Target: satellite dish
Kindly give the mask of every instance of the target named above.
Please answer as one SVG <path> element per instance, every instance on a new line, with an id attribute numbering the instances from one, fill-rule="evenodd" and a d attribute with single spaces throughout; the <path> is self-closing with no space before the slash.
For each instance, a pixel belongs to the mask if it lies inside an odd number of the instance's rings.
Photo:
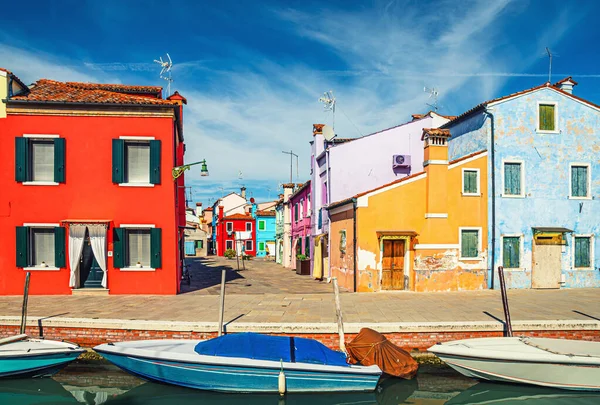
<path id="1" fill-rule="evenodd" d="M 334 139 L 336 136 L 332 127 L 328 126 L 329 125 L 324 125 L 322 129 L 322 132 L 324 137 L 326 141 L 330 141 Z"/>

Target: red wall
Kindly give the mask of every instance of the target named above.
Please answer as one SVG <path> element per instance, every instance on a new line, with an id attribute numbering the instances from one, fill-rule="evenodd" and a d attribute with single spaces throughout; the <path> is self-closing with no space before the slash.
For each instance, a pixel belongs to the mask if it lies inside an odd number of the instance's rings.
<path id="1" fill-rule="evenodd" d="M 173 118 L 144 117 L 12 116 L 0 120 L 0 223 L 0 295 L 22 294 L 25 275 L 25 270 L 16 267 L 15 227 L 28 223 L 57 223 L 65 219 L 111 219 L 107 242 L 108 250 L 112 250 L 113 228 L 125 224 L 153 224 L 162 230 L 162 268 L 151 271 L 123 271 L 113 268 L 112 256 L 107 258 L 108 276 L 108 288 L 111 294 L 176 294 L 179 289 L 180 270 L 177 234 L 178 213 L 182 210 L 181 203 L 176 206 L 175 185 L 171 173 L 176 153 L 183 159 L 183 144 L 175 146 Z M 24 185 L 15 181 L 15 138 L 25 134 L 56 134 L 66 139 L 66 182 L 56 186 L 38 186 Z M 125 187 L 112 183 L 112 139 L 135 135 L 153 137 L 161 142 L 161 184 L 150 187 Z M 31 270 L 30 294 L 70 294 L 68 255 L 67 246 L 67 267 L 57 271 L 43 270 Z M 183 196 L 183 187 L 178 195 Z"/>
<path id="2" fill-rule="evenodd" d="M 255 219 L 249 216 L 248 219 L 219 219 L 217 236 L 218 254 L 219 256 L 223 256 L 226 249 L 226 241 L 229 240 L 234 241 L 232 246 L 235 246 L 234 235 L 228 236 L 226 229 L 226 222 L 233 222 L 233 232 L 242 231 L 242 232 L 246 231 L 246 223 L 251 221 L 252 225 L 252 232 L 253 250 L 246 250 L 245 254 L 255 256 L 256 254 L 256 238 Z"/>

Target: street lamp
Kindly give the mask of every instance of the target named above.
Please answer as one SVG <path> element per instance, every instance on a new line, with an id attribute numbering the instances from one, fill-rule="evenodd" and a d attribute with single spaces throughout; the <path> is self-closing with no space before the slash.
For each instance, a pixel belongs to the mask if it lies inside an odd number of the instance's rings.
<path id="1" fill-rule="evenodd" d="M 189 170 L 191 166 L 199 164 L 202 164 L 201 169 L 201 176 L 206 177 L 204 176 L 209 176 L 209 172 L 207 166 L 205 158 L 204 160 L 197 162 L 192 163 L 179 166 L 173 168 L 172 171 L 173 180 L 174 180 L 181 176 L 185 170 Z"/>

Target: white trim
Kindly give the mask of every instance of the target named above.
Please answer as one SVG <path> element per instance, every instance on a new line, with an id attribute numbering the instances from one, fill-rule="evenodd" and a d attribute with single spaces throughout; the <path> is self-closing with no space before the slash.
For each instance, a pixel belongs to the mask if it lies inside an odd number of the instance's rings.
<path id="1" fill-rule="evenodd" d="M 226 240 L 225 243 L 225 250 L 229 250 L 229 249 L 233 250 L 233 242 L 235 241 L 231 240 Z M 227 247 L 228 242 L 229 243 L 231 243 L 231 247 Z"/>
<path id="2" fill-rule="evenodd" d="M 22 136 L 25 138 L 31 138 L 50 139 L 55 139 L 60 137 L 59 135 L 55 134 L 23 134 Z"/>
<path id="3" fill-rule="evenodd" d="M 572 234 L 572 245 L 571 270 L 595 270 L 595 265 L 594 256 L 595 252 L 594 250 L 595 234 Z M 575 267 L 575 238 L 577 237 L 590 238 L 590 267 Z"/>
<path id="4" fill-rule="evenodd" d="M 484 259 L 480 255 L 482 252 L 482 227 L 458 227 L 459 249 L 459 260 L 463 260 L 480 261 Z M 478 257 L 462 257 L 462 231 L 467 231 L 469 230 L 474 230 L 478 231 Z"/>
<path id="5" fill-rule="evenodd" d="M 121 225 L 115 227 L 120 228 L 139 228 L 143 229 L 150 228 L 155 228 L 155 225 L 153 224 L 119 224 Z"/>
<path id="6" fill-rule="evenodd" d="M 460 245 L 458 244 L 415 244 L 414 246 L 414 250 L 423 250 L 428 249 L 432 250 L 437 249 L 460 249 Z"/>
<path id="7" fill-rule="evenodd" d="M 253 232 L 253 224 L 254 223 L 246 221 L 248 222 L 245 222 L 245 232 Z M 248 229 L 248 225 L 250 225 L 250 229 Z"/>
<path id="8" fill-rule="evenodd" d="M 118 185 L 122 187 L 154 187 L 155 185 L 156 184 L 148 183 L 119 183 Z"/>
<path id="9" fill-rule="evenodd" d="M 60 268 L 52 266 L 46 267 L 32 266 L 30 267 L 24 267 L 23 270 L 30 271 L 57 271 L 61 270 Z"/>
<path id="10" fill-rule="evenodd" d="M 7 77 L 7 73 L 5 71 L 1 70 L 0 71 L 0 77 Z"/>
<path id="11" fill-rule="evenodd" d="M 253 240 L 245 240 L 244 243 L 244 251 L 255 251 L 254 247 Z M 247 248 L 247 244 L 249 243 L 251 244 L 251 248 L 249 249 Z"/>
<path id="12" fill-rule="evenodd" d="M 523 160 L 513 159 L 502 159 L 501 176 L 502 174 L 502 183 L 501 196 L 505 198 L 525 198 L 525 163 Z M 509 194 L 505 194 L 504 190 L 505 190 L 505 163 L 519 163 L 521 166 L 521 193 L 517 195 Z"/>
<path id="13" fill-rule="evenodd" d="M 225 231 L 227 234 L 235 232 L 234 231 L 233 222 L 227 221 L 225 223 Z M 231 230 L 228 230 L 228 224 L 231 224 Z"/>
<path id="14" fill-rule="evenodd" d="M 155 140 L 155 137 L 147 136 L 120 136 L 119 139 L 124 140 L 133 140 L 138 141 L 151 140 Z"/>
<path id="15" fill-rule="evenodd" d="M 448 218 L 448 213 L 425 213 L 425 218 Z"/>
<path id="16" fill-rule="evenodd" d="M 592 168 L 590 163 L 577 162 L 569 163 L 569 171 L 568 175 L 569 179 L 569 191 L 568 198 L 575 200 L 591 200 L 592 198 L 591 188 Z M 583 197 L 576 197 L 572 196 L 572 166 L 582 166 L 587 167 L 587 196 Z"/>
<path id="17" fill-rule="evenodd" d="M 500 248 L 500 265 L 503 265 L 503 256 L 504 252 L 503 250 L 504 246 L 503 239 L 506 237 L 519 237 L 519 263 L 520 267 L 516 268 L 504 268 L 505 270 L 510 271 L 524 271 L 527 269 L 523 266 L 524 252 L 524 234 L 501 234 L 500 243 L 501 243 Z"/>
<path id="18" fill-rule="evenodd" d="M 555 92 L 561 96 L 568 97 L 572 101 L 577 102 L 586 106 L 593 109 L 593 110 L 600 111 L 600 110 L 597 106 L 591 105 L 589 101 L 576 98 L 571 94 L 561 91 L 551 86 L 548 85 L 531 91 L 526 91 L 522 93 L 514 95 L 515 96 L 507 97 L 502 99 L 488 104 L 488 108 L 508 101 L 534 93 L 545 90 L 550 90 Z"/>
<path id="19" fill-rule="evenodd" d="M 483 151 L 476 155 L 470 157 L 461 161 L 449 164 L 448 169 L 450 169 L 469 163 L 478 159 L 482 157 L 486 157 L 489 153 L 487 151 Z"/>
<path id="20" fill-rule="evenodd" d="M 23 223 L 22 227 L 23 226 L 30 227 L 58 227 L 61 225 L 58 223 Z"/>
<path id="21" fill-rule="evenodd" d="M 124 267 L 119 269 L 121 270 L 119 271 L 139 271 L 144 272 L 153 271 L 157 270 L 155 268 L 147 267 L 140 267 L 142 268 L 136 267 Z"/>
<path id="22" fill-rule="evenodd" d="M 425 167 L 429 165 L 448 165 L 448 160 L 437 160 L 433 159 L 431 160 L 427 160 L 423 162 L 423 166 Z"/>
<path id="23" fill-rule="evenodd" d="M 24 181 L 26 182 L 21 182 L 22 185 L 31 186 L 57 186 L 61 183 L 56 182 L 46 181 Z"/>
<path id="24" fill-rule="evenodd" d="M 559 134 L 560 132 L 558 122 L 558 101 L 549 101 L 537 100 L 536 109 L 536 132 L 543 134 L 545 133 L 550 134 Z M 555 130 L 541 130 L 540 127 L 540 116 L 539 118 L 540 105 L 554 105 L 554 120 Z"/>
<path id="25" fill-rule="evenodd" d="M 368 198 L 395 188 L 406 185 L 419 180 L 423 179 L 427 177 L 427 173 L 423 173 L 410 179 L 396 183 L 390 185 L 373 191 L 361 196 L 357 200 L 357 207 L 368 207 Z"/>
<path id="26" fill-rule="evenodd" d="M 463 168 L 461 172 L 462 174 L 461 188 L 461 192 L 463 196 L 477 196 L 477 197 L 481 196 L 480 187 L 480 169 L 478 168 Z M 467 193 L 464 191 L 464 187 L 465 171 L 472 171 L 476 172 L 476 192 L 474 193 Z"/>

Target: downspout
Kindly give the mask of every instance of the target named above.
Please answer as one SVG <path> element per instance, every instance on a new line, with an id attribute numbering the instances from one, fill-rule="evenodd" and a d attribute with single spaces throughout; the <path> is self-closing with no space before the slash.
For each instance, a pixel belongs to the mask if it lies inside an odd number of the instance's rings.
<path id="1" fill-rule="evenodd" d="M 357 292 L 357 278 L 358 274 L 357 263 L 357 201 L 354 197 L 352 201 L 353 203 L 353 211 L 354 215 L 353 228 L 353 260 L 354 274 L 353 281 L 354 283 L 353 288 L 353 292 Z"/>
<path id="2" fill-rule="evenodd" d="M 328 272 L 329 277 L 327 278 L 331 279 L 331 242 L 330 244 L 331 219 L 329 209 L 331 198 L 330 170 L 329 157 L 329 145 L 326 149 L 326 165 L 327 171 L 326 175 L 327 179 L 327 206 L 328 228 L 327 232 L 328 236 L 327 241 L 328 266 L 329 266 Z"/>
<path id="3" fill-rule="evenodd" d="M 486 107 L 485 112 L 490 118 L 491 122 L 490 126 L 491 132 L 490 136 L 491 138 L 490 152 L 491 168 L 491 232 L 492 235 L 491 240 L 491 250 L 490 255 L 491 261 L 490 270 L 488 274 L 488 289 L 494 289 L 494 271 L 495 259 L 496 237 L 496 192 L 495 169 L 495 125 L 494 116 L 490 111 L 494 110 Z"/>

